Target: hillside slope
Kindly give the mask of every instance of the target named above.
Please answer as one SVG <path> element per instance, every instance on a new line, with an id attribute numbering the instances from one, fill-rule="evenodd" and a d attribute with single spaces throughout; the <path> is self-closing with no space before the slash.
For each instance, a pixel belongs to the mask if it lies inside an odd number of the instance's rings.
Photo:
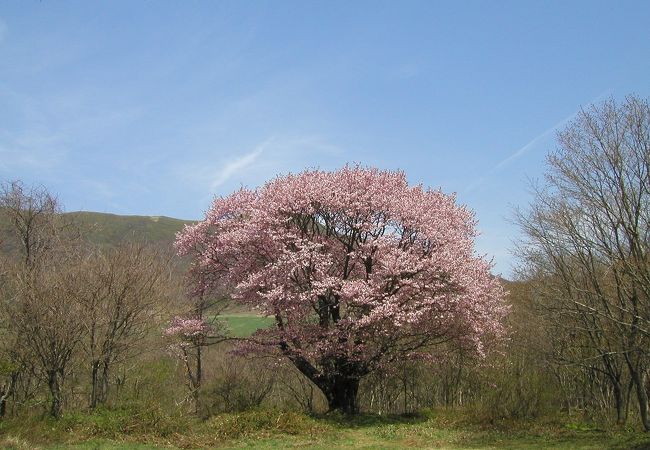
<path id="1" fill-rule="evenodd" d="M 194 223 L 194 221 L 184 220 L 161 216 L 125 216 L 113 214 L 92 212 L 70 212 L 63 215 L 79 228 L 84 238 L 93 243 L 105 246 L 114 246 L 123 241 L 142 242 L 147 242 L 170 248 L 175 240 L 176 233 L 182 230 L 185 225 Z M 0 250 L 11 253 L 18 245 L 18 240 L 7 217 L 0 213 Z"/>
<path id="2" fill-rule="evenodd" d="M 74 223 L 81 227 L 83 234 L 93 243 L 108 245 L 114 245 L 124 240 L 131 241 L 145 241 L 171 245 L 174 241 L 176 233 L 183 229 L 184 225 L 194 223 L 194 221 L 183 220 L 162 216 L 125 216 L 105 213 L 89 212 L 70 212 L 65 215 L 72 218 Z"/>

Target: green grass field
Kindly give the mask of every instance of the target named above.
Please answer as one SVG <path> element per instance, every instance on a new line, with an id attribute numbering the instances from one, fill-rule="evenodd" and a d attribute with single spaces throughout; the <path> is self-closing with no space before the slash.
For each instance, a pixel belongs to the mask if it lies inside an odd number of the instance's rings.
<path id="1" fill-rule="evenodd" d="M 226 449 L 245 448 L 259 449 L 290 448 L 308 448 L 328 450 L 343 449 L 411 449 L 415 448 L 462 449 L 650 449 L 650 436 L 646 433 L 627 431 L 603 431 L 592 427 L 571 425 L 558 420 L 550 421 L 539 420 L 535 422 L 511 421 L 488 425 L 467 421 L 461 413 L 443 410 L 410 417 L 384 417 L 364 415 L 351 419 L 340 416 L 311 417 L 297 413 L 261 410 L 234 414 L 222 414 L 203 422 L 187 419 L 141 428 L 136 417 L 120 417 L 117 421 L 107 419 L 106 414 L 63 420 L 56 423 L 42 421 L 37 424 L 4 424 L 0 429 L 0 444 L 3 448 L 26 449 L 83 449 L 222 448 Z"/>
<path id="2" fill-rule="evenodd" d="M 251 335 L 259 329 L 272 326 L 274 321 L 272 317 L 265 317 L 251 313 L 233 313 L 231 314 L 222 314 L 218 317 L 225 322 L 228 329 L 228 334 L 233 337 L 246 337 Z"/>

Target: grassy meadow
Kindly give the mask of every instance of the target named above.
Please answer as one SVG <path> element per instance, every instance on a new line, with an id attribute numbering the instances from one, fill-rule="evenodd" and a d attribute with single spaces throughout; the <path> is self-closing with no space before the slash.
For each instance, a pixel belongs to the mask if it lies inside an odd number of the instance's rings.
<path id="1" fill-rule="evenodd" d="M 272 317 L 266 317 L 251 313 L 226 313 L 218 316 L 221 321 L 225 323 L 228 335 L 234 337 L 245 337 L 249 336 L 259 329 L 270 327 L 274 321 Z"/>
<path id="2" fill-rule="evenodd" d="M 165 410 L 158 405 L 135 404 L 114 409 L 99 409 L 93 413 L 71 412 L 56 420 L 35 416 L 9 418 L 0 422 L 0 449 L 38 450 L 89 449 L 117 450 L 162 448 L 167 449 L 208 448 L 231 449 L 241 448 L 262 449 L 290 448 L 337 449 L 407 449 L 412 448 L 455 449 L 650 449 L 650 435 L 630 429 L 606 430 L 567 416 L 559 416 L 531 421 L 521 420 L 487 421 L 474 411 L 467 409 L 442 408 L 409 415 L 388 415 L 364 414 L 354 417 L 332 414 L 308 414 L 264 408 L 235 413 L 223 413 L 203 420 L 174 409 Z M 231 336 L 244 337 L 272 324 L 272 319 L 241 311 L 220 314 Z"/>
<path id="3" fill-rule="evenodd" d="M 533 420 L 486 420 L 471 409 L 443 408 L 407 415 L 388 415 L 364 414 L 352 417 L 335 414 L 308 414 L 264 408 L 235 413 L 223 413 L 203 420 L 175 409 L 165 410 L 158 405 L 133 404 L 115 409 L 99 409 L 93 413 L 71 412 L 56 420 L 35 416 L 10 418 L 0 422 L 0 448 L 45 450 L 84 449 L 122 450 L 211 448 L 226 449 L 248 448 L 253 449 L 300 448 L 327 449 L 411 449 L 415 448 L 448 449 L 650 449 L 650 435 L 631 429 L 607 429 L 564 415 Z M 273 320 L 250 312 L 234 311 L 219 316 L 225 323 L 229 336 L 246 338 L 258 329 L 272 325 Z"/>
<path id="4" fill-rule="evenodd" d="M 173 449 L 196 448 L 244 448 L 261 449 L 284 448 L 341 449 L 397 449 L 420 448 L 453 449 L 650 449 L 650 436 L 643 433 L 623 430 L 607 431 L 585 424 L 569 421 L 567 417 L 533 421 L 506 421 L 487 424 L 471 419 L 467 411 L 449 410 L 426 411 L 417 415 L 384 417 L 373 415 L 362 415 L 351 419 L 338 415 L 310 416 L 298 413 L 269 410 L 257 410 L 233 414 L 221 414 L 204 421 L 162 415 L 156 418 L 110 411 L 101 411 L 88 415 L 67 415 L 59 421 L 37 421 L 30 423 L 4 422 L 0 428 L 2 448 L 27 449 L 136 449 L 162 448 Z"/>

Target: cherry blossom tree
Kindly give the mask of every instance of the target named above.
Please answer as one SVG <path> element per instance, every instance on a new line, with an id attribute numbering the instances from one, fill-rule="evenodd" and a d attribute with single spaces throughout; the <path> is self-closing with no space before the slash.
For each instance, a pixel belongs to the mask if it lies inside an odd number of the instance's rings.
<path id="1" fill-rule="evenodd" d="M 202 361 L 203 348 L 226 340 L 218 323 L 212 324 L 207 322 L 204 318 L 199 316 L 191 317 L 174 316 L 163 334 L 172 341 L 169 348 L 182 362 L 187 383 L 197 414 L 199 409 L 199 392 L 201 388 L 203 376 Z"/>
<path id="2" fill-rule="evenodd" d="M 490 274 L 490 263 L 474 253 L 475 221 L 470 211 L 456 204 L 454 197 L 418 186 L 409 186 L 404 173 L 348 166 L 333 172 L 314 170 L 277 178 L 254 190 L 242 189 L 226 197 L 217 198 L 201 223 L 184 228 L 175 242 L 180 255 L 192 255 L 196 292 L 203 293 L 228 286 L 235 299 L 275 318 L 275 327 L 258 332 L 244 344 L 244 350 L 284 356 L 323 392 L 331 410 L 357 413 L 357 392 L 361 378 L 382 366 L 401 359 L 427 357 L 436 345 L 454 340 L 482 354 L 486 337 L 501 334 L 501 320 L 507 311 L 503 301 L 504 292 L 498 280 Z"/>

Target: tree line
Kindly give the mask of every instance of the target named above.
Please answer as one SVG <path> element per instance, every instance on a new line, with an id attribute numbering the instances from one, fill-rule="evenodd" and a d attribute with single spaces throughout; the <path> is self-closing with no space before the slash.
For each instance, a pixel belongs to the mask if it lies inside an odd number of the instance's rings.
<path id="1" fill-rule="evenodd" d="M 125 359 L 146 350 L 145 337 L 160 320 L 170 295 L 170 256 L 146 245 L 125 243 L 113 248 L 102 248 L 85 242 L 81 230 L 62 215 L 58 200 L 43 188 L 26 186 L 18 181 L 4 184 L 0 193 L 0 208 L 13 233 L 13 251 L 2 255 L 2 281 L 3 383 L 0 389 L 0 416 L 5 414 L 8 400 L 13 399 L 15 404 L 23 403 L 34 397 L 44 385 L 48 390 L 50 415 L 58 418 L 62 411 L 64 390 L 69 378 L 78 377 L 74 369 L 88 372 L 88 407 L 93 408 L 106 402 L 115 366 Z"/>

